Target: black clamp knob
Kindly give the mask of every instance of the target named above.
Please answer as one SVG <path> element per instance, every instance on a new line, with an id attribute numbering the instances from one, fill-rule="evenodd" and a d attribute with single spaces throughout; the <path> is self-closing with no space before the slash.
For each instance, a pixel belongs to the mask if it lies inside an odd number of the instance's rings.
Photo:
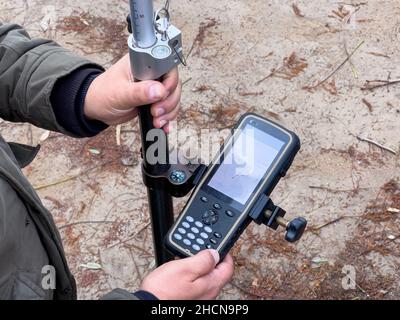
<path id="1" fill-rule="evenodd" d="M 266 225 L 275 230 L 276 230 L 278 226 L 284 227 L 286 229 L 285 240 L 292 243 L 298 241 L 303 235 L 307 225 L 307 221 L 305 218 L 301 217 L 296 218 L 290 221 L 287 220 L 283 217 L 286 212 L 282 209 L 276 206 L 273 211 L 267 210 L 264 214 L 267 221 Z"/>
<path id="2" fill-rule="evenodd" d="M 292 243 L 295 242 L 301 238 L 305 230 L 307 225 L 307 220 L 302 217 L 298 217 L 288 223 L 286 227 L 286 233 L 285 238 L 287 241 Z"/>

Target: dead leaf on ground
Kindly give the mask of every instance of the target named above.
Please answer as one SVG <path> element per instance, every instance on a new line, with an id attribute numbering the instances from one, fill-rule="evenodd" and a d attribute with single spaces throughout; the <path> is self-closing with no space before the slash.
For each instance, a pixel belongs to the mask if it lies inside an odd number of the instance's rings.
<path id="1" fill-rule="evenodd" d="M 46 130 L 41 136 L 39 140 L 39 144 L 40 144 L 44 142 L 48 139 L 50 135 L 50 131 Z"/>
<path id="2" fill-rule="evenodd" d="M 309 66 L 305 59 L 301 58 L 300 59 L 294 51 L 289 57 L 284 58 L 283 62 L 283 66 L 278 70 L 275 72 L 274 76 L 280 77 L 289 80 L 291 80 L 296 77 Z"/>
<path id="3" fill-rule="evenodd" d="M 93 147 L 92 147 L 88 149 L 91 154 L 96 155 L 100 155 L 101 152 L 97 149 Z"/>
<path id="4" fill-rule="evenodd" d="M 189 51 L 188 52 L 187 56 L 188 58 L 191 54 L 194 48 L 197 47 L 196 54 L 199 54 L 201 49 L 203 45 L 208 31 L 213 28 L 217 26 L 218 24 L 217 20 L 214 18 L 207 18 L 206 21 L 202 22 L 201 23 L 199 27 L 198 32 Z"/>
<path id="5" fill-rule="evenodd" d="M 328 81 L 322 84 L 322 88 L 328 92 L 333 95 L 338 95 L 338 91 L 336 85 L 335 79 L 330 80 L 332 81 Z"/>
<path id="6" fill-rule="evenodd" d="M 212 87 L 207 85 L 203 85 L 205 84 L 197 86 L 192 89 L 192 92 L 199 92 L 201 93 L 207 91 L 212 90 Z"/>
<path id="7" fill-rule="evenodd" d="M 304 17 L 304 15 L 296 4 L 292 4 L 292 8 L 294 12 L 294 14 L 298 17 Z"/>
<path id="8" fill-rule="evenodd" d="M 102 266 L 100 264 L 92 262 L 90 262 L 86 264 L 80 264 L 80 267 L 87 269 L 94 270 L 98 270 L 102 269 Z"/>
<path id="9" fill-rule="evenodd" d="M 283 59 L 283 65 L 277 69 L 275 68 L 271 69 L 270 73 L 262 79 L 256 82 L 257 85 L 261 83 L 267 79 L 271 77 L 276 77 L 281 78 L 287 80 L 291 80 L 296 77 L 308 67 L 307 61 L 303 58 L 299 58 L 294 51 L 290 56 Z"/>
<path id="10" fill-rule="evenodd" d="M 332 14 L 333 13 L 342 20 L 348 17 L 351 12 L 348 10 L 342 5 L 340 5 L 337 10 L 332 10 Z"/>

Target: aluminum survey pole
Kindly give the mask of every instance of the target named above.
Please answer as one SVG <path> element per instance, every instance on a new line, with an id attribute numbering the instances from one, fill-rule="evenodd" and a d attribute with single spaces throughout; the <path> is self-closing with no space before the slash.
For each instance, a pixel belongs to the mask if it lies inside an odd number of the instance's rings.
<path id="1" fill-rule="evenodd" d="M 130 11 L 132 27 L 133 37 L 137 46 L 141 48 L 148 48 L 154 45 L 157 41 L 156 36 L 156 32 L 154 26 L 154 15 L 153 0 L 130 0 Z"/>

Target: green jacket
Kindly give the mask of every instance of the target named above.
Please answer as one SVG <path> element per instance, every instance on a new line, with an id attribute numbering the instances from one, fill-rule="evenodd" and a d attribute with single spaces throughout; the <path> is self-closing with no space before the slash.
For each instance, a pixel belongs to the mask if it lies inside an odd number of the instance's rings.
<path id="1" fill-rule="evenodd" d="M 35 191 L 23 174 L 20 167 L 26 165 L 38 150 L 16 144 L 7 144 L 0 135 L 0 299 L 76 299 L 76 284 L 67 264 L 60 236 L 51 215 L 43 205 Z M 16 24 L 0 24 L 0 117 L 6 120 L 16 122 L 28 122 L 39 127 L 71 135 L 58 124 L 51 106 L 50 97 L 55 82 L 80 67 L 93 64 L 48 40 L 38 39 L 30 39 L 27 33 Z M 116 289 L 103 298 L 110 299 L 136 299 L 133 295 L 121 289 Z M 52 289 L 51 280 L 52 273 L 49 268 L 55 269 L 55 289 Z"/>

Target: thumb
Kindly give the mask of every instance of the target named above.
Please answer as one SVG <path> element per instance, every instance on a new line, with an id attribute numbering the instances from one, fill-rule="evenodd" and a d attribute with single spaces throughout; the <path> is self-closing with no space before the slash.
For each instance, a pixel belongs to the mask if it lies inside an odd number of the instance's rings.
<path id="1" fill-rule="evenodd" d="M 209 249 L 211 250 L 204 250 L 192 257 L 186 259 L 185 264 L 186 263 L 191 273 L 194 277 L 196 279 L 206 275 L 210 273 L 214 270 L 220 259 L 219 253 L 215 250 Z"/>
<path id="2" fill-rule="evenodd" d="M 155 103 L 166 98 L 168 94 L 163 84 L 157 81 L 144 81 L 140 82 L 131 82 L 126 84 L 121 91 L 121 95 L 120 100 L 121 106 L 127 108 L 132 108 L 137 106 L 141 106 Z"/>

